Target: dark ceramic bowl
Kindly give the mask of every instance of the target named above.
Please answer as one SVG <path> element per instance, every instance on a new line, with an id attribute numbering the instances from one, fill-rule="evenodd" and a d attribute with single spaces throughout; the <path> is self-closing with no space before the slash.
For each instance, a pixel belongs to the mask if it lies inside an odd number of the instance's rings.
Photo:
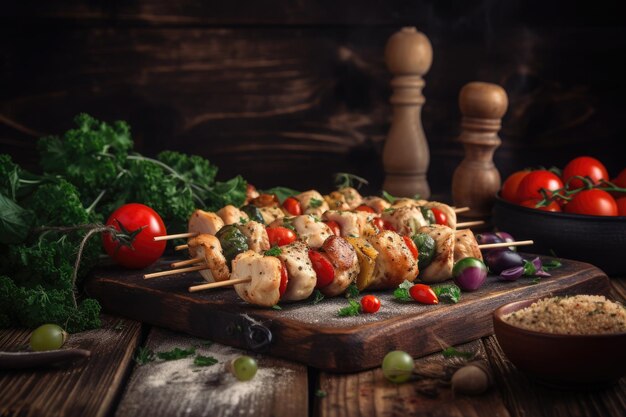
<path id="1" fill-rule="evenodd" d="M 493 223 L 500 230 L 512 234 L 516 240 L 534 240 L 535 244 L 528 249 L 530 252 L 547 255 L 555 254 L 559 257 L 578 260 L 594 264 L 610 275 L 617 275 L 626 273 L 626 216 L 595 216 L 548 212 L 515 205 L 497 197 L 493 211 Z"/>
<path id="2" fill-rule="evenodd" d="M 538 381 L 548 385 L 565 388 L 600 388 L 615 382 L 626 374 L 626 333 L 591 335 L 562 335 L 539 332 L 516 327 L 502 320 L 502 316 L 526 307 L 537 301 L 533 299 L 514 302 L 502 306 L 495 310 L 493 316 L 494 331 L 501 348 L 512 363 L 520 370 L 525 372 Z"/>

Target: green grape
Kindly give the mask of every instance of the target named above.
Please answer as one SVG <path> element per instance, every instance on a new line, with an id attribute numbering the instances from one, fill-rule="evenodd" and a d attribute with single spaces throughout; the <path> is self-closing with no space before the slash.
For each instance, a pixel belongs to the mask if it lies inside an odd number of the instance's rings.
<path id="1" fill-rule="evenodd" d="M 243 355 L 235 359 L 231 362 L 231 369 L 234 376 L 240 381 L 247 381 L 252 379 L 255 375 L 257 371 L 257 364 L 256 360 L 251 357 Z"/>
<path id="2" fill-rule="evenodd" d="M 30 338 L 30 346 L 33 351 L 43 351 L 59 349 L 64 343 L 67 337 L 67 333 L 59 326 L 55 324 L 45 324 L 34 330 Z"/>
<path id="3" fill-rule="evenodd" d="M 403 351 L 392 351 L 387 354 L 384 359 L 382 365 L 383 375 L 389 380 L 395 383 L 401 383 L 406 381 L 411 377 L 414 367 L 414 362 L 412 357 L 407 353 Z"/>

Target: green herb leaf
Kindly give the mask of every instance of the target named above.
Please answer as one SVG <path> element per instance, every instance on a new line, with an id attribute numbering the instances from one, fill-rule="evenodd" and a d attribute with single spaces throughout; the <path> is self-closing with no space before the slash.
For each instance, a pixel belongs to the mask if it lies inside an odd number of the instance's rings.
<path id="1" fill-rule="evenodd" d="M 283 253 L 279 246 L 275 246 L 265 251 L 264 254 L 266 256 L 271 256 L 276 257 Z"/>
<path id="2" fill-rule="evenodd" d="M 395 299 L 399 301 L 413 301 L 412 297 L 410 295 L 409 290 L 413 285 L 413 283 L 407 280 L 406 280 L 398 286 L 399 287 L 395 289 L 393 294 Z"/>
<path id="3" fill-rule="evenodd" d="M 334 179 L 335 185 L 339 190 L 344 188 L 353 187 L 360 188 L 363 184 L 367 185 L 369 184 L 367 180 L 361 177 L 348 173 L 339 172 L 335 174 L 335 178 Z"/>
<path id="4" fill-rule="evenodd" d="M 322 200 L 314 198 L 311 198 L 309 202 L 310 207 L 313 208 L 317 208 L 321 206 L 323 202 Z"/>
<path id="5" fill-rule="evenodd" d="M 438 299 L 441 300 L 453 303 L 457 303 L 460 299 L 461 295 L 461 290 L 457 285 L 453 284 L 441 284 L 439 285 L 431 286 L 431 288 L 436 294 Z"/>
<path id="6" fill-rule="evenodd" d="M 274 304 L 271 308 L 274 310 L 282 310 L 282 306 L 281 308 L 277 303 L 275 306 Z"/>
<path id="7" fill-rule="evenodd" d="M 197 355 L 194 359 L 193 365 L 197 366 L 201 366 L 203 367 L 210 366 L 214 365 L 218 363 L 218 360 L 213 357 L 209 356 L 207 356 Z"/>
<path id="8" fill-rule="evenodd" d="M 354 283 L 353 283 L 349 285 L 345 291 L 345 297 L 348 298 L 354 298 L 358 297 L 360 292 L 356 284 Z"/>
<path id="9" fill-rule="evenodd" d="M 555 259 L 552 259 L 548 261 L 543 263 L 542 269 L 546 272 L 560 267 L 562 266 L 562 263 L 559 261 Z"/>
<path id="10" fill-rule="evenodd" d="M 300 194 L 300 192 L 296 190 L 290 188 L 278 186 L 279 187 L 274 187 L 269 189 L 263 190 L 259 190 L 260 193 L 267 194 L 275 194 L 278 198 L 282 204 L 288 197 L 291 197 Z"/>
<path id="11" fill-rule="evenodd" d="M 315 391 L 315 396 L 319 398 L 323 398 L 327 396 L 327 392 L 323 390 L 319 389 Z"/>
<path id="12" fill-rule="evenodd" d="M 453 347 L 448 347 L 443 350 L 442 351 L 442 355 L 447 358 L 455 357 L 459 357 L 467 359 L 471 359 L 475 357 L 475 353 L 469 352 L 460 351 L 456 349 Z"/>
<path id="13" fill-rule="evenodd" d="M 338 311 L 338 315 L 341 317 L 352 316 L 356 316 L 360 314 L 361 308 L 360 303 L 352 299 L 349 299 L 349 306 L 342 308 Z"/>
<path id="14" fill-rule="evenodd" d="M 535 267 L 532 262 L 525 260 L 524 259 L 523 268 L 524 270 L 523 275 L 528 276 L 534 276 L 536 272 L 537 272 Z"/>
<path id="15" fill-rule="evenodd" d="M 139 347 L 136 355 L 134 358 L 135 361 L 139 366 L 144 365 L 155 360 L 155 355 L 153 351 L 145 347 Z"/>
<path id="16" fill-rule="evenodd" d="M 312 301 L 311 301 L 313 305 L 317 304 L 322 301 L 325 297 L 321 292 L 319 289 L 316 289 L 310 298 L 312 298 Z"/>
<path id="17" fill-rule="evenodd" d="M 383 190 L 382 193 L 383 198 L 389 202 L 391 204 L 393 204 L 398 198 L 393 196 L 389 193 L 387 191 Z"/>
<path id="18" fill-rule="evenodd" d="M 195 354 L 196 350 L 195 348 L 183 349 L 177 347 L 169 351 L 155 353 L 158 358 L 166 361 L 182 359 L 190 356 Z"/>
<path id="19" fill-rule="evenodd" d="M 4 195 L 0 193 L 0 243 L 7 244 L 15 244 L 23 242 L 28 235 L 33 221 L 33 213 L 24 209 L 20 206 Z"/>

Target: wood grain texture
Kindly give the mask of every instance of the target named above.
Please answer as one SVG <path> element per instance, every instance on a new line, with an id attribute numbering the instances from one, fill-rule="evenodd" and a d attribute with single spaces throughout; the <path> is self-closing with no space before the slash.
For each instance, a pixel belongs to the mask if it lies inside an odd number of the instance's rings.
<path id="1" fill-rule="evenodd" d="M 91 359 L 67 367 L 12 371 L 3 371 L 0 375 L 0 416 L 57 416 L 61 417 L 82 416 L 102 417 L 106 416 L 122 388 L 135 349 L 139 343 L 141 332 L 141 326 L 139 322 L 105 316 L 102 328 L 71 335 L 64 347 L 75 347 L 91 351 Z M 28 344 L 29 330 L 2 330 L 0 334 L 0 350 L 10 350 Z"/>
<path id="2" fill-rule="evenodd" d="M 216 344 L 207 345 L 206 341 L 156 328 L 152 328 L 144 347 L 155 352 L 171 350 L 176 347 L 184 349 L 196 347 L 196 354 L 215 357 L 219 363 L 206 367 L 200 367 L 193 364 L 194 356 L 174 361 L 157 361 L 136 367 L 115 414 L 116 417 L 137 416 L 203 416 L 220 417 L 233 415 L 261 417 L 268 416 L 281 417 L 306 416 L 308 411 L 308 390 L 307 369 L 303 366 L 259 355 L 252 354 L 258 362 L 258 372 L 252 380 L 244 382 L 237 381 L 225 368 L 226 363 L 242 354 L 251 354 L 247 352 Z"/>
<path id="3" fill-rule="evenodd" d="M 509 417 L 509 414 L 499 394 L 497 387 L 493 387 L 483 395 L 471 397 L 452 393 L 450 386 L 430 378 L 399 384 L 395 384 L 386 380 L 381 369 L 377 368 L 366 372 L 344 375 L 320 373 L 319 388 L 325 395 L 316 399 L 315 408 L 317 417 L 342 417 L 405 416 L 409 415 L 462 417 L 475 416 Z M 486 358 L 482 344 L 479 340 L 456 347 L 461 351 L 478 353 L 477 359 L 482 360 Z M 416 368 L 432 363 L 444 363 L 444 357 L 438 353 L 416 360 Z"/>
<path id="4" fill-rule="evenodd" d="M 554 271 L 551 279 L 542 279 L 537 285 L 529 285 L 529 280 L 502 282 L 493 277 L 476 292 L 464 293 L 459 304 L 428 306 L 411 303 L 402 304 L 393 300 L 392 291 L 377 292 L 384 307 L 374 315 L 361 315 L 357 317 L 338 317 L 337 312 L 348 303 L 343 297 L 327 299 L 317 305 L 307 302 L 284 304 L 280 311 L 255 307 L 240 300 L 232 289 L 223 289 L 200 293 L 188 293 L 187 288 L 202 279 L 194 273 L 144 281 L 139 273 L 112 269 L 98 271 L 86 284 L 87 293 L 101 302 L 105 310 L 152 324 L 169 328 L 237 347 L 248 348 L 252 345 L 249 337 L 256 323 L 260 323 L 271 332 L 273 339 L 267 350 L 268 354 L 297 361 L 317 368 L 338 372 L 351 372 L 378 366 L 387 352 L 394 348 L 402 349 L 417 357 L 439 350 L 441 341 L 451 345 L 469 341 L 493 333 L 491 314 L 494 309 L 510 301 L 566 293 L 607 293 L 609 289 L 608 279 L 601 271 L 591 265 L 565 260 L 562 267 Z M 169 259 L 156 264 L 156 269 L 168 269 Z M 338 347 L 327 351 L 328 346 Z"/>

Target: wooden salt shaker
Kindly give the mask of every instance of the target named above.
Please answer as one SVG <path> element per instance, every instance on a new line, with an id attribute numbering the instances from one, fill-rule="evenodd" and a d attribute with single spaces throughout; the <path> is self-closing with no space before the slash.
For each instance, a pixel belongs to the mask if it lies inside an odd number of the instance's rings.
<path id="1" fill-rule="evenodd" d="M 501 127 L 501 119 L 508 107 L 508 98 L 504 89 L 498 85 L 484 82 L 470 82 L 463 87 L 459 95 L 459 103 L 461 112 L 463 116 L 461 125 L 462 131 L 458 139 L 465 147 L 465 158 L 454 172 L 452 184 L 452 193 L 454 204 L 458 207 L 471 207 L 470 211 L 462 215 L 469 217 L 486 217 L 490 216 L 495 197 L 501 185 L 500 175 L 493 162 L 493 155 L 496 149 L 501 143 L 498 133 Z"/>
<path id="2" fill-rule="evenodd" d="M 411 197 L 418 193 L 424 200 L 430 196 L 430 191 L 426 176 L 429 163 L 429 150 L 421 120 L 421 110 L 425 100 L 422 91 L 425 83 L 422 77 L 430 68 L 432 61 L 432 47 L 428 38 L 414 27 L 404 27 L 389 38 L 385 50 L 385 58 L 387 66 L 394 77 L 391 83 L 393 91 L 390 101 L 393 106 L 393 117 L 391 127 L 383 151 L 383 165 L 386 176 L 383 185 L 384 190 L 396 196 Z"/>

